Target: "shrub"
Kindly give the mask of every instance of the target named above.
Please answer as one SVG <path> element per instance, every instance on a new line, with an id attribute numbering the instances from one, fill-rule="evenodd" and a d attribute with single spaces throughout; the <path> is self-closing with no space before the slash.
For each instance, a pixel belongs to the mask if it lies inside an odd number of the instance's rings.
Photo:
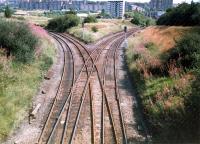
<path id="1" fill-rule="evenodd" d="M 76 15 L 72 14 L 66 14 L 65 16 L 61 16 L 57 18 L 55 18 L 49 21 L 48 26 L 47 24 L 47 29 L 54 31 L 61 32 L 63 32 L 70 28 L 78 25 L 80 21 L 78 17 Z"/>
<path id="2" fill-rule="evenodd" d="M 13 55 L 15 59 L 16 60 L 24 63 L 29 62 L 34 59 L 34 53 L 35 47 L 37 43 L 37 39 L 31 32 L 28 26 L 25 24 L 21 22 L 17 23 L 18 22 L 11 22 L 0 20 L 0 46 L 7 49 L 7 55 Z"/>
<path id="3" fill-rule="evenodd" d="M 200 51 L 199 47 L 200 41 L 200 34 L 194 33 L 190 33 L 186 35 L 179 41 L 178 41 L 174 49 L 172 49 L 169 53 L 169 55 L 168 62 L 172 60 L 176 60 L 178 65 L 185 68 L 196 68 L 196 67 L 200 68 Z"/>
<path id="4" fill-rule="evenodd" d="M 8 7 L 10 6 L 6 6 L 4 14 L 6 18 L 10 18 L 12 16 L 12 12 L 10 8 Z"/>
<path id="5" fill-rule="evenodd" d="M 96 17 L 92 16 L 89 16 L 84 19 L 84 23 L 96 23 L 97 21 Z"/>
<path id="6" fill-rule="evenodd" d="M 95 26 L 93 26 L 92 29 L 93 32 L 97 32 L 98 30 L 99 29 Z"/>

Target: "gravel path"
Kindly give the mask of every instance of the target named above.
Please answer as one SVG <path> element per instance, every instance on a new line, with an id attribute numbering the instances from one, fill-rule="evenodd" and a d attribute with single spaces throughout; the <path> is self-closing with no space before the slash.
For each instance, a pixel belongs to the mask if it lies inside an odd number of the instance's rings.
<path id="1" fill-rule="evenodd" d="M 135 93 L 129 77 L 127 72 L 128 70 L 126 69 L 123 48 L 121 48 L 118 53 L 118 83 L 121 101 L 122 112 L 123 114 L 126 130 L 128 142 L 131 143 L 144 142 L 145 140 L 145 138 L 143 134 L 143 130 L 139 131 L 138 128 L 142 127 L 141 122 L 141 118 L 139 115 L 138 106 Z"/>

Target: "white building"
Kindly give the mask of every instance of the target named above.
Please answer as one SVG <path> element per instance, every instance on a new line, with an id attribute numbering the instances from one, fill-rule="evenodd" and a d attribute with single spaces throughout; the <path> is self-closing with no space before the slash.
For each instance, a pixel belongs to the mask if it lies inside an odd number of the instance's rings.
<path id="1" fill-rule="evenodd" d="M 107 4 L 107 11 L 110 15 L 112 18 L 122 18 L 124 17 L 125 9 L 125 0 L 109 0 Z"/>
<path id="2" fill-rule="evenodd" d="M 145 10 L 145 9 L 139 6 L 135 5 L 131 5 L 131 10 L 133 11 L 144 12 Z"/>

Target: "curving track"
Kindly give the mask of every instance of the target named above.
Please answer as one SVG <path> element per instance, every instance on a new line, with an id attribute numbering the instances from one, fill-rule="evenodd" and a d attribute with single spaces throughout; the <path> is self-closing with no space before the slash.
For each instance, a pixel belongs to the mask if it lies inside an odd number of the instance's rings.
<path id="1" fill-rule="evenodd" d="M 60 84 L 55 98 L 53 102 L 38 141 L 38 143 L 100 143 L 127 143 L 126 133 L 120 103 L 120 97 L 118 91 L 117 70 L 116 66 L 117 60 L 117 51 L 124 39 L 124 32 L 120 32 L 109 36 L 96 44 L 95 49 L 89 51 L 87 47 L 71 36 L 62 34 L 50 33 L 63 49 L 63 53 L 65 53 L 63 70 Z M 92 87 L 94 87 L 91 82 L 96 80 L 98 89 L 99 89 L 100 101 L 96 101 L 97 96 L 93 91 Z M 129 36 L 139 29 L 133 29 L 128 32 Z M 103 54 L 103 64 L 99 63 L 101 60 Z M 70 85 L 69 80 L 65 80 L 71 76 Z M 106 46 L 108 48 L 105 53 Z"/>

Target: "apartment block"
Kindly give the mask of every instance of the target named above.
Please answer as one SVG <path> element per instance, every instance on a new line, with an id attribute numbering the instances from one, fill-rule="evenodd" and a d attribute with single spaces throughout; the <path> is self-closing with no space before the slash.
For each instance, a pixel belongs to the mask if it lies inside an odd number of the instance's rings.
<path id="1" fill-rule="evenodd" d="M 109 0 L 107 4 L 107 11 L 110 15 L 112 18 L 122 18 L 124 17 L 125 9 L 125 1 L 123 0 Z"/>

